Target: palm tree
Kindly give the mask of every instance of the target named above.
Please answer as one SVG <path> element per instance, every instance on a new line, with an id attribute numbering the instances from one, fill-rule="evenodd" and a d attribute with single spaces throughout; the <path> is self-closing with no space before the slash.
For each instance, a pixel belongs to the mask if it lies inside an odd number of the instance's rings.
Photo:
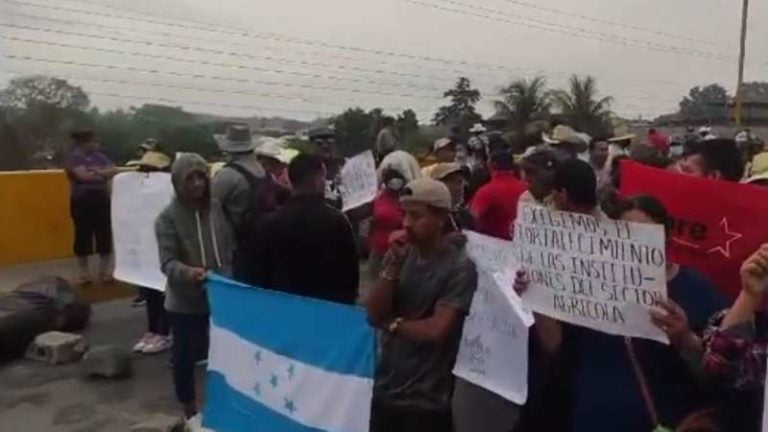
<path id="1" fill-rule="evenodd" d="M 533 118 L 535 114 L 548 113 L 551 105 L 550 100 L 549 93 L 546 88 L 546 79 L 542 76 L 538 76 L 532 79 L 517 79 L 499 91 L 500 96 L 504 99 L 495 101 L 494 105 L 497 111 L 507 116 L 511 125 L 516 131 L 523 132 L 526 126 Z"/>
<path id="2" fill-rule="evenodd" d="M 553 91 L 551 95 L 554 104 L 566 118 L 570 125 L 593 136 L 605 134 L 608 130 L 610 107 L 613 99 L 610 95 L 597 100 L 598 91 L 595 79 L 589 75 L 582 77 L 573 74 L 569 79 L 570 91 L 560 90 Z"/>

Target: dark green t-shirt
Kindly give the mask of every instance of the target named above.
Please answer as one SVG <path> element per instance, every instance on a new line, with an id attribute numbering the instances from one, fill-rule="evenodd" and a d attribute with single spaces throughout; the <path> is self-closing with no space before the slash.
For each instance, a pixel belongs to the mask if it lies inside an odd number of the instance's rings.
<path id="1" fill-rule="evenodd" d="M 400 335 L 384 334 L 381 339 L 381 356 L 376 375 L 374 398 L 379 402 L 400 407 L 425 410 L 449 410 L 453 379 L 452 370 L 456 359 L 462 328 L 458 325 L 447 343 L 439 344 L 411 341 Z M 448 244 L 443 252 L 428 260 L 420 261 L 413 247 L 408 251 L 402 269 L 399 283 L 394 296 L 394 315 L 409 320 L 418 320 L 431 317 L 437 304 L 447 305 L 456 309 L 464 315 L 468 313 L 477 283 L 477 275 L 474 263 L 460 250 Z"/>

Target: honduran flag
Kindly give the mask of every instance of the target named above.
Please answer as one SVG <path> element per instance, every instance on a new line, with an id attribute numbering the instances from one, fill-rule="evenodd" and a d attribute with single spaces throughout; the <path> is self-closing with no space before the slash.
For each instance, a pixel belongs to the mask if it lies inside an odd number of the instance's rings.
<path id="1" fill-rule="evenodd" d="M 369 430 L 375 355 L 375 331 L 367 325 L 365 312 L 359 308 L 250 287 L 218 276 L 211 276 L 206 285 L 211 306 L 210 345 L 206 397 L 203 426 L 218 432 L 296 432 L 315 431 L 338 432 L 361 432 Z"/>

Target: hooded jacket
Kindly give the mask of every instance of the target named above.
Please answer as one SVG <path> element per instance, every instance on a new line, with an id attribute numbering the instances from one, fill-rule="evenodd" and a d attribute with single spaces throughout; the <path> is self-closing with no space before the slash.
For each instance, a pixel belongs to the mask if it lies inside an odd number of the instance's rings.
<path id="1" fill-rule="evenodd" d="M 197 171 L 208 172 L 205 162 L 198 154 L 186 154 L 176 160 L 171 168 L 172 180 L 176 196 L 155 221 L 155 228 L 159 251 L 161 270 L 167 277 L 167 285 L 165 307 L 168 311 L 178 313 L 208 313 L 207 297 L 202 284 L 193 280 L 194 268 L 201 268 L 217 272 L 227 276 L 231 275 L 232 255 L 235 243 L 232 229 L 224 215 L 221 205 L 217 200 L 208 198 L 209 204 L 206 209 L 197 210 L 184 203 L 183 195 L 183 183 L 190 174 Z"/>

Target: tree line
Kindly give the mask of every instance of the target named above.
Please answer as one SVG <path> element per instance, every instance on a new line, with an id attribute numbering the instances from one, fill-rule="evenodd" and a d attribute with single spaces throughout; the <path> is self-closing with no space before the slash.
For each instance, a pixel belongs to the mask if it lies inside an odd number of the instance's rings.
<path id="1" fill-rule="evenodd" d="M 121 164 L 135 157 L 137 146 L 149 137 L 159 140 L 166 152 L 192 151 L 213 159 L 220 154 L 212 135 L 224 129 L 226 119 L 191 113 L 180 107 L 152 104 L 103 112 L 93 105 L 86 91 L 64 79 L 39 74 L 13 78 L 0 93 L 0 170 L 14 170 L 45 166 L 58 166 L 69 142 L 69 133 L 76 128 L 92 128 L 98 133 L 109 156 Z M 565 89 L 549 89 L 543 76 L 512 81 L 492 97 L 496 113 L 493 117 L 511 140 L 534 141 L 554 122 L 566 123 L 593 136 L 609 135 L 611 131 L 611 96 L 600 94 L 594 77 L 572 75 Z M 420 122 L 414 110 L 407 109 L 392 116 L 403 147 L 416 154 L 428 151 L 430 144 L 438 137 L 448 135 L 464 140 L 472 125 L 484 120 L 477 110 L 477 105 L 483 96 L 466 77 L 459 77 L 453 86 L 442 94 L 447 103 L 437 109 L 429 125 Z M 319 124 L 334 125 L 339 151 L 346 157 L 370 148 L 387 114 L 379 107 L 368 111 L 354 106 L 337 115 L 310 122 L 285 121 L 295 130 Z M 722 86 L 714 84 L 694 88 L 680 101 L 678 114 L 722 119 L 728 96 Z M 304 146 L 299 138 L 292 138 L 292 145 Z"/>

